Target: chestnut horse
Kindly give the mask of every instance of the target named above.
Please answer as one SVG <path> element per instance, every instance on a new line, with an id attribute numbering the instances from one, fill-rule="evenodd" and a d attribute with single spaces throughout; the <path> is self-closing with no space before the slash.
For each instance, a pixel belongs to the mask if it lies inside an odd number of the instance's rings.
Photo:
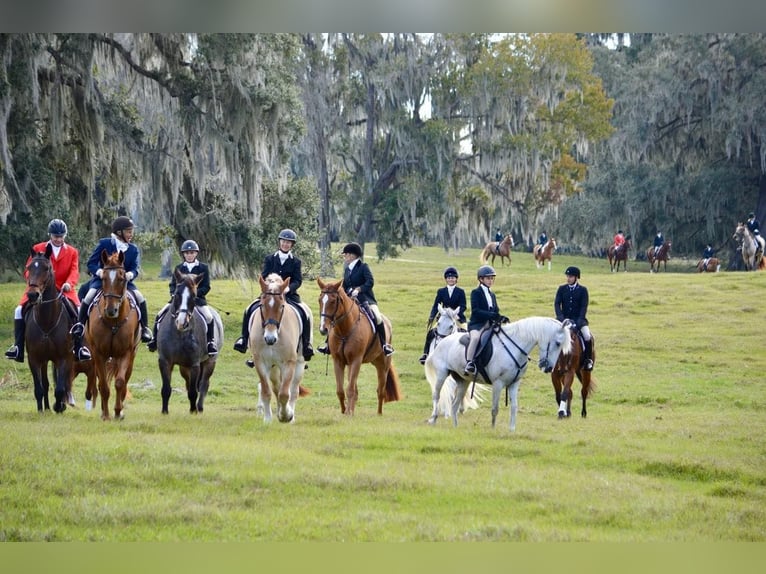
<path id="1" fill-rule="evenodd" d="M 656 272 L 659 272 L 660 268 L 660 262 L 664 262 L 664 270 L 667 271 L 667 262 L 669 258 L 669 254 L 672 244 L 670 240 L 664 242 L 657 253 L 656 258 L 654 246 L 649 247 L 646 252 L 647 259 L 650 263 L 650 273 L 654 271 L 655 262 L 657 268 Z"/>
<path id="2" fill-rule="evenodd" d="M 712 257 L 708 259 L 707 265 L 704 265 L 704 259 L 700 259 L 698 262 L 697 267 L 698 272 L 719 272 L 721 263 L 719 259 L 715 257 Z"/>
<path id="3" fill-rule="evenodd" d="M 514 242 L 511 234 L 508 234 L 501 242 L 493 241 L 486 244 L 480 255 L 479 261 L 483 264 L 487 264 L 491 256 L 491 264 L 494 265 L 495 257 L 500 255 L 501 259 L 501 265 L 503 265 L 506 258 L 507 258 L 510 266 L 511 262 L 511 250 L 514 246 Z"/>
<path id="4" fill-rule="evenodd" d="M 28 363 L 34 382 L 34 391 L 38 412 L 50 409 L 49 392 L 48 366 L 51 362 L 55 382 L 53 410 L 58 413 L 65 412 L 68 400 L 72 405 L 71 392 L 73 363 L 72 340 L 69 332 L 73 323 L 73 319 L 64 307 L 64 296 L 56 289 L 54 271 L 50 259 L 53 249 L 49 243 L 44 253 L 32 252 L 30 262 L 27 268 L 27 296 L 29 301 L 25 315 L 25 343 L 27 351 Z"/>
<path id="5" fill-rule="evenodd" d="M 592 372 L 583 368 L 584 343 L 579 334 L 573 329 L 571 333 L 571 353 L 561 353 L 551 374 L 552 383 L 554 388 L 556 402 L 559 407 L 558 414 L 559 419 L 571 417 L 572 386 L 575 376 L 581 383 L 582 387 L 581 391 L 582 405 L 581 415 L 584 419 L 587 415 L 586 400 L 595 390 L 595 382 L 592 378 Z M 591 358 L 595 361 L 596 356 L 595 347 L 595 337 L 592 337 L 593 349 Z"/>
<path id="6" fill-rule="evenodd" d="M 93 401 L 101 393 L 102 420 L 109 420 L 110 381 L 114 380 L 115 394 L 114 415 L 117 420 L 124 418 L 123 408 L 138 346 L 140 341 L 139 314 L 134 298 L 127 288 L 128 283 L 124 266 L 124 253 L 119 251 L 109 255 L 103 250 L 101 257 L 103 267 L 102 287 L 89 310 L 86 332 L 98 383 L 98 389 L 90 393 Z"/>
<path id="7" fill-rule="evenodd" d="M 371 363 L 376 367 L 378 381 L 377 388 L 378 405 L 377 414 L 382 415 L 383 402 L 398 401 L 401 397 L 398 375 L 392 363 L 391 357 L 384 354 L 371 318 L 364 312 L 358 302 L 348 296 L 342 286 L 342 281 L 326 283 L 317 278 L 320 293 L 318 302 L 320 310 L 320 333 L 328 336 L 328 343 L 333 361 L 336 381 L 336 391 L 340 404 L 341 412 L 353 416 L 358 397 L 357 382 L 362 363 Z M 390 343 L 392 333 L 392 328 L 389 319 L 383 316 L 387 339 Z M 348 384 L 344 393 L 343 386 L 346 369 L 348 369 Z"/>
<path id="8" fill-rule="evenodd" d="M 623 264 L 623 271 L 627 271 L 627 267 L 628 253 L 632 246 L 631 240 L 626 238 L 622 246 L 617 247 L 613 244 L 609 246 L 607 253 L 611 272 L 619 271 L 620 263 L 622 260 Z"/>
<path id="9" fill-rule="evenodd" d="M 546 260 L 548 264 L 548 270 L 551 271 L 552 257 L 553 253 L 557 248 L 557 244 L 554 238 L 550 238 L 544 245 L 536 245 L 533 251 L 537 267 L 538 268 L 544 267 Z"/>
<path id="10" fill-rule="evenodd" d="M 271 400 L 272 392 L 277 398 L 277 417 L 280 422 L 290 423 L 295 421 L 295 408 L 298 397 L 310 394 L 308 390 L 301 386 L 305 368 L 305 361 L 302 351 L 302 340 L 301 336 L 302 322 L 297 310 L 284 299 L 290 284 L 290 278 L 282 279 L 277 273 L 272 273 L 265 279 L 259 276 L 261 289 L 260 304 L 250 319 L 249 344 L 253 357 L 253 362 L 259 378 L 259 397 L 258 410 L 262 410 L 264 422 L 269 423 L 272 419 Z"/>

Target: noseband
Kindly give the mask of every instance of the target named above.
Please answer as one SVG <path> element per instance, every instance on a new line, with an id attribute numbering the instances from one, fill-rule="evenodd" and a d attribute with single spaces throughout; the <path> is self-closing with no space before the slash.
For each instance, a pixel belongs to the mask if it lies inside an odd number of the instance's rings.
<path id="1" fill-rule="evenodd" d="M 39 304 L 49 303 L 54 301 L 62 296 L 62 292 L 57 292 L 56 296 L 50 299 L 43 299 L 42 296 L 49 287 L 53 287 L 55 291 L 55 281 L 52 267 L 49 262 L 47 262 L 45 281 L 40 286 L 35 282 L 28 281 L 27 286 L 27 293 L 29 298 L 29 290 L 32 289 L 39 295 L 33 302 L 30 298 L 30 303 L 34 305 Z M 40 262 L 34 259 L 27 269 L 29 270 L 35 262 Z"/>
<path id="2" fill-rule="evenodd" d="M 112 298 L 116 299 L 121 304 L 124 299 L 127 292 L 127 287 L 120 296 L 113 293 L 109 293 L 105 292 L 102 287 L 102 297 L 107 298 Z M 104 271 L 119 270 L 123 270 L 124 273 L 124 267 L 120 266 L 110 266 L 102 268 Z M 103 285 L 103 279 L 102 282 Z"/>
<path id="3" fill-rule="evenodd" d="M 344 312 L 336 318 L 337 313 L 340 306 L 341 295 L 336 291 L 334 290 L 323 290 L 320 295 L 331 296 L 335 298 L 335 311 L 332 315 L 325 313 L 320 313 L 320 318 L 324 317 L 328 319 L 333 327 L 339 323 L 350 314 L 351 309 L 344 309 Z"/>

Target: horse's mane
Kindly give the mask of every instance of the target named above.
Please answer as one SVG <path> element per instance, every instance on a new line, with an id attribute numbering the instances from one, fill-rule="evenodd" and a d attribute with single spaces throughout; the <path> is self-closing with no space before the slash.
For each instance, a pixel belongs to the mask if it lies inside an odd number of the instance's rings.
<path id="1" fill-rule="evenodd" d="M 537 340 L 550 336 L 550 331 L 552 327 L 562 325 L 559 321 L 551 317 L 537 316 L 530 317 L 501 325 L 501 329 L 511 338 L 515 335 L 523 334 L 531 336 Z M 565 340 L 562 345 L 562 353 L 568 354 L 571 350 L 571 342 L 569 337 L 565 337 Z"/>

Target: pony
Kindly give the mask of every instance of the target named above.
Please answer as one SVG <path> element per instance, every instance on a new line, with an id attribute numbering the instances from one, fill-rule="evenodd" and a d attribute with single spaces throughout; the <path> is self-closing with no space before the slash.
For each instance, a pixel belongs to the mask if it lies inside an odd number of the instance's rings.
<path id="1" fill-rule="evenodd" d="M 536 245 L 533 252 L 537 267 L 537 268 L 543 268 L 547 259 L 548 270 L 551 271 L 552 257 L 553 253 L 557 248 L 557 244 L 555 238 L 551 238 L 543 245 Z"/>
<path id="2" fill-rule="evenodd" d="M 478 366 L 482 380 L 492 385 L 492 427 L 494 428 L 499 408 L 499 399 L 502 390 L 506 390 L 511 399 L 509 431 L 515 431 L 518 405 L 518 387 L 527 368 L 530 353 L 535 346 L 540 348 L 539 368 L 548 374 L 552 371 L 561 353 L 571 353 L 571 326 L 552 318 L 535 316 L 504 324 L 495 323 L 491 328 L 491 334 L 486 344 L 491 354 L 485 366 Z M 444 339 L 426 359 L 426 376 L 433 389 L 433 410 L 428 422 L 433 425 L 438 417 L 438 406 L 439 394 L 448 374 L 455 379 L 458 388 L 451 405 L 452 425 L 457 426 L 458 408 L 466 392 L 469 383 L 468 376 L 464 372 L 468 334 L 456 333 Z"/>
<path id="3" fill-rule="evenodd" d="M 763 259 L 764 249 L 766 249 L 764 238 L 759 235 L 756 239 L 760 245 L 760 250 L 757 250 L 755 244 L 755 237 L 745 223 L 739 222 L 732 237 L 739 243 L 739 249 L 741 252 L 746 271 L 754 271 L 760 269 Z"/>
<path id="4" fill-rule="evenodd" d="M 69 332 L 73 324 L 73 319 L 65 308 L 64 296 L 56 290 L 54 270 L 50 260 L 53 248 L 48 244 L 44 253 L 31 251 L 31 259 L 27 267 L 27 297 L 29 302 L 25 311 L 25 345 L 27 350 L 28 364 L 34 381 L 34 393 L 38 412 L 50 411 L 48 367 L 51 363 L 55 385 L 53 411 L 61 414 L 66 410 L 67 402 L 74 404 L 71 392 L 73 378 L 72 374 L 74 359 L 72 351 L 72 337 Z"/>
<path id="5" fill-rule="evenodd" d="M 176 287 L 170 303 L 169 311 L 157 325 L 157 342 L 158 364 L 162 380 L 161 396 L 162 402 L 162 414 L 169 414 L 169 403 L 172 392 L 171 381 L 173 369 L 177 364 L 185 383 L 191 414 L 202 413 L 211 378 L 216 367 L 217 355 L 209 355 L 207 351 L 207 323 L 205 318 L 196 307 L 197 287 L 204 276 L 193 274 L 185 274 L 176 269 L 174 273 Z M 214 329 L 214 341 L 220 350 L 223 343 L 223 326 L 221 318 L 217 311 L 209 306 L 213 319 Z"/>
<path id="6" fill-rule="evenodd" d="M 306 366 L 302 351 L 302 341 L 301 336 L 302 322 L 297 310 L 285 301 L 285 293 L 290 284 L 290 278 L 282 279 L 279 274 L 273 273 L 265 278 L 258 276 L 261 289 L 260 305 L 250 317 L 249 344 L 253 358 L 254 366 L 259 376 L 259 397 L 258 410 L 263 411 L 263 422 L 270 423 L 272 419 L 271 400 L 272 391 L 277 398 L 277 417 L 279 422 L 292 423 L 295 419 L 295 408 L 298 397 L 310 394 L 301 384 Z"/>
<path id="7" fill-rule="evenodd" d="M 581 391 L 582 403 L 581 416 L 585 419 L 587 415 L 586 400 L 595 390 L 595 382 L 592 377 L 592 372 L 583 369 L 584 342 L 578 333 L 572 328 L 571 335 L 571 351 L 567 353 L 561 353 L 551 373 L 551 378 L 554 389 L 556 403 L 558 407 L 558 419 L 571 417 L 572 386 L 576 375 L 582 386 Z M 593 349 L 591 358 L 595 361 L 596 356 L 595 347 L 595 337 L 593 337 Z"/>
<path id="8" fill-rule="evenodd" d="M 501 259 L 501 265 L 503 265 L 506 258 L 507 258 L 510 266 L 511 262 L 511 250 L 514 246 L 514 241 L 512 235 L 508 234 L 501 242 L 493 241 L 486 244 L 481 253 L 479 259 L 480 263 L 486 264 L 491 256 L 492 265 L 494 265 L 495 257 L 500 255 Z"/>
<path id="9" fill-rule="evenodd" d="M 458 312 L 450 307 L 445 307 L 439 302 L 436 320 L 436 324 L 434 328 L 435 335 L 431 342 L 428 353 L 431 353 L 441 340 L 454 333 L 459 331 L 459 327 Z M 451 407 L 453 398 L 456 392 L 456 383 L 452 377 L 448 376 L 440 393 L 439 398 L 439 410 L 445 418 L 451 416 Z M 484 387 L 478 387 L 473 397 L 465 395 L 459 408 L 461 413 L 468 409 L 478 409 L 479 403 L 484 401 Z M 435 388 L 431 387 L 432 396 Z"/>
<path id="10" fill-rule="evenodd" d="M 647 259 L 650 263 L 650 273 L 654 271 L 654 266 L 656 262 L 657 272 L 659 272 L 660 268 L 660 262 L 664 262 L 664 270 L 667 271 L 667 262 L 669 258 L 669 254 L 672 244 L 670 240 L 664 242 L 657 253 L 655 258 L 654 246 L 651 246 L 647 249 L 646 254 Z"/>
<path id="11" fill-rule="evenodd" d="M 716 272 L 720 271 L 721 261 L 716 257 L 710 257 L 706 266 L 704 264 L 704 259 L 700 259 L 697 264 L 697 269 L 699 273 L 706 272 Z"/>
<path id="12" fill-rule="evenodd" d="M 623 264 L 623 271 L 627 271 L 628 251 L 633 247 L 630 239 L 626 238 L 624 244 L 620 247 L 616 247 L 612 243 L 607 250 L 607 254 L 611 272 L 619 271 L 621 261 Z"/>
<path id="13" fill-rule="evenodd" d="M 336 383 L 336 393 L 340 403 L 341 413 L 353 416 L 358 398 L 357 382 L 362 363 L 373 363 L 377 373 L 378 414 L 382 415 L 383 403 L 397 401 L 401 398 L 399 379 L 390 356 L 386 356 L 381 347 L 375 329 L 374 318 L 362 309 L 358 301 L 348 296 L 342 286 L 343 280 L 325 283 L 318 277 L 317 282 L 320 289 L 318 302 L 320 310 L 320 334 L 328 336 L 329 349 L 333 360 Z M 392 335 L 392 327 L 389 319 L 383 316 L 387 339 L 390 342 Z M 345 392 L 343 386 L 346 369 L 348 373 L 348 382 Z"/>
<path id="14" fill-rule="evenodd" d="M 115 395 L 114 412 L 115 419 L 120 420 L 124 418 L 123 408 L 138 346 L 140 342 L 139 313 L 135 300 L 127 288 L 128 283 L 124 266 L 124 253 L 119 251 L 109 255 L 106 251 L 102 251 L 101 258 L 103 272 L 102 285 L 88 312 L 86 334 L 92 355 L 98 386 L 91 395 L 93 402 L 101 393 L 102 420 L 109 420 L 110 381 L 114 380 Z"/>

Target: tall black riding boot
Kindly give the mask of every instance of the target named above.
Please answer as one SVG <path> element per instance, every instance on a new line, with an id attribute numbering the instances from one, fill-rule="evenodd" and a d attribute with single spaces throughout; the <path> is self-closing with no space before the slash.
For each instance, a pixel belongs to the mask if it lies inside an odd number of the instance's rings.
<path id="1" fill-rule="evenodd" d="M 14 319 L 14 335 L 15 343 L 5 353 L 6 358 L 12 359 L 23 364 L 24 360 L 25 328 L 24 318 L 20 319 Z"/>
<path id="2" fill-rule="evenodd" d="M 207 340 L 207 351 L 209 355 L 217 355 L 218 349 L 214 339 L 215 327 L 214 322 L 212 319 L 207 325 L 207 332 L 206 336 Z"/>
<path id="3" fill-rule="evenodd" d="M 249 342 L 249 326 L 250 318 L 254 308 L 253 303 L 244 311 L 241 330 L 241 337 L 236 340 L 233 349 L 244 354 L 247 350 Z"/>
<path id="4" fill-rule="evenodd" d="M 583 366 L 584 370 L 588 371 L 592 371 L 594 366 L 594 362 L 592 358 L 593 354 L 593 339 L 584 342 L 584 351 Z"/>
<path id="5" fill-rule="evenodd" d="M 141 316 L 140 320 L 141 328 L 141 341 L 145 343 L 151 342 L 153 338 L 151 330 L 148 327 L 148 312 L 146 302 L 145 300 L 139 303 L 139 308 Z"/>
<path id="6" fill-rule="evenodd" d="M 73 346 L 73 353 L 77 361 L 86 361 L 91 360 L 91 354 L 89 348 L 83 344 L 83 337 L 88 316 L 89 306 L 83 302 L 80 306 L 78 313 L 78 321 L 74 324 L 70 330 L 72 336 Z"/>
<path id="7" fill-rule="evenodd" d="M 310 361 L 314 354 L 314 350 L 311 344 L 311 327 L 307 316 L 302 312 L 301 313 L 303 323 L 302 340 L 303 356 L 305 361 Z"/>
<path id="8" fill-rule="evenodd" d="M 386 342 L 385 327 L 383 323 L 379 323 L 381 324 L 376 324 L 376 331 L 385 355 L 388 356 L 393 355 L 394 351 L 393 347 Z"/>

